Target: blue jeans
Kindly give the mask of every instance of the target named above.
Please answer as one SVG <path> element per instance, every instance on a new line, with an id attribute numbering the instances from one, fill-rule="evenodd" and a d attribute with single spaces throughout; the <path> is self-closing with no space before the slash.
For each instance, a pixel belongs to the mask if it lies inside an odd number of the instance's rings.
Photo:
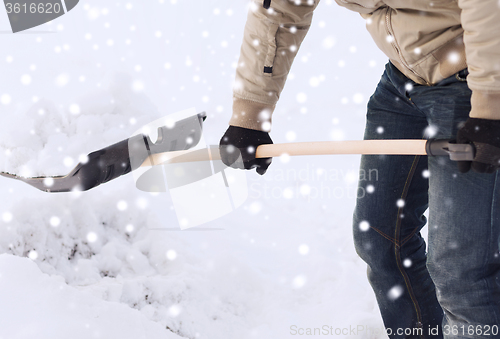
<path id="1" fill-rule="evenodd" d="M 357 252 L 368 265 L 368 278 L 374 290 L 389 338 L 500 338 L 500 265 L 499 250 L 500 228 L 500 174 L 458 173 L 457 164 L 446 157 L 409 156 L 362 156 L 358 193 L 364 190 L 367 194 L 358 198 L 354 216 L 354 239 Z M 428 137 L 453 139 L 461 123 L 469 117 L 471 93 L 467 85 L 465 70 L 444 80 L 435 86 L 420 86 L 407 78 L 389 63 L 368 105 L 365 139 L 419 139 Z M 426 254 L 426 244 L 420 233 L 427 220 L 423 214 L 429 207 L 429 250 Z"/>

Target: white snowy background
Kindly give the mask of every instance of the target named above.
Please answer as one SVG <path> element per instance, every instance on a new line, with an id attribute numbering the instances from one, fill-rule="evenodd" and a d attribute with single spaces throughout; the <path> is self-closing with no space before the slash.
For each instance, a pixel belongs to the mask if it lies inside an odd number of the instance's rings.
<path id="1" fill-rule="evenodd" d="M 359 156 L 320 156 L 275 159 L 265 177 L 248 172 L 250 198 L 239 210 L 198 228 L 180 231 L 169 194 L 147 194 L 136 189 L 130 174 L 84 193 L 47 194 L 20 182 L 0 177 L 0 339 L 27 338 L 294 338 L 300 335 L 292 329 L 333 328 L 333 336 L 343 338 L 384 338 L 381 318 L 365 274 L 365 267 L 354 251 L 351 233 L 351 217 L 355 201 Z M 141 126 L 163 116 L 192 107 L 209 114 L 204 126 L 207 144 L 217 144 L 227 125 L 231 112 L 231 90 L 249 2 L 245 0 L 196 1 L 192 0 L 82 0 L 74 10 L 50 23 L 12 35 L 5 10 L 0 11 L 0 170 L 28 176 L 67 174 L 78 162 L 80 156 L 126 138 Z M 316 10 L 313 25 L 300 50 L 275 113 L 271 135 L 275 142 L 338 140 L 362 139 L 366 103 L 383 71 L 386 58 L 375 48 L 360 16 L 337 6 L 332 0 L 323 0 Z"/>

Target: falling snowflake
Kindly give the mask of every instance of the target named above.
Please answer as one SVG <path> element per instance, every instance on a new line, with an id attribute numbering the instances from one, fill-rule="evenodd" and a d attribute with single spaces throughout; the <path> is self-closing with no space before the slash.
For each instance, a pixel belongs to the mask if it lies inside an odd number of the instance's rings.
<path id="1" fill-rule="evenodd" d="M 397 207 L 401 208 L 405 206 L 405 201 L 403 199 L 399 199 L 396 204 L 397 206 Z"/>
<path id="2" fill-rule="evenodd" d="M 306 284 L 307 280 L 306 276 L 302 275 L 297 275 L 292 281 L 292 287 L 296 289 L 300 289 L 301 288 Z"/>
<path id="3" fill-rule="evenodd" d="M 281 163 L 286 163 L 290 162 L 291 158 L 289 154 L 285 153 L 284 153 L 282 154 L 281 154 L 279 158 Z"/>
<path id="4" fill-rule="evenodd" d="M 448 55 L 448 60 L 452 63 L 458 63 L 460 61 L 460 57 L 459 53 L 455 52 L 453 52 Z"/>
<path id="5" fill-rule="evenodd" d="M 72 167 L 74 164 L 74 159 L 70 157 L 65 157 L 63 161 L 64 166 L 68 167 Z"/>
<path id="6" fill-rule="evenodd" d="M 166 256 L 168 260 L 172 261 L 176 259 L 177 258 L 177 254 L 176 251 L 171 249 L 166 252 Z"/>
<path id="7" fill-rule="evenodd" d="M 48 187 L 49 187 L 53 186 L 54 182 L 54 179 L 49 177 L 44 179 L 43 180 L 43 184 Z"/>
<path id="8" fill-rule="evenodd" d="M 294 193 L 292 189 L 290 188 L 285 188 L 283 191 L 283 197 L 286 199 L 292 199 L 294 197 Z"/>
<path id="9" fill-rule="evenodd" d="M 388 298 L 393 301 L 397 299 L 402 295 L 404 291 L 402 287 L 398 285 L 392 287 L 387 294 Z"/>
<path id="10" fill-rule="evenodd" d="M 372 185 L 368 185 L 366 188 L 366 192 L 369 193 L 373 193 L 375 191 L 375 187 Z"/>
<path id="11" fill-rule="evenodd" d="M 86 237 L 88 241 L 92 243 L 96 241 L 98 237 L 96 233 L 92 232 L 89 232 Z"/>
<path id="12" fill-rule="evenodd" d="M 128 205 L 126 201 L 122 200 L 118 202 L 117 205 L 118 210 L 123 211 L 125 211 L 128 207 Z"/>
<path id="13" fill-rule="evenodd" d="M 32 260 L 36 260 L 38 258 L 38 254 L 35 250 L 31 250 L 28 254 L 28 258 Z"/>
<path id="14" fill-rule="evenodd" d="M 268 121 L 262 123 L 261 127 L 263 131 L 268 132 L 271 130 L 271 123 Z"/>
<path id="15" fill-rule="evenodd" d="M 311 192 L 311 187 L 307 184 L 302 184 L 300 187 L 300 193 L 303 195 L 309 195 Z"/>
<path id="16" fill-rule="evenodd" d="M 309 252 L 309 246 L 305 244 L 301 244 L 298 248 L 299 253 L 302 255 L 307 255 Z"/>
<path id="17" fill-rule="evenodd" d="M 13 216 L 12 213 L 8 212 L 4 212 L 2 215 L 2 220 L 6 223 L 8 223 L 13 220 Z"/>
<path id="18" fill-rule="evenodd" d="M 258 214 L 262 209 L 262 205 L 261 203 L 256 201 L 257 202 L 252 202 L 249 207 L 249 212 L 252 214 Z"/>
<path id="19" fill-rule="evenodd" d="M 410 258 L 409 260 L 408 258 L 404 260 L 403 263 L 404 267 L 408 268 L 412 266 L 412 262 Z"/>
<path id="20" fill-rule="evenodd" d="M 318 87 L 320 83 L 320 79 L 317 77 L 311 77 L 309 81 L 310 86 L 313 87 Z"/>
<path id="21" fill-rule="evenodd" d="M 133 91 L 138 92 L 139 92 L 143 91 L 145 87 L 144 82 L 140 81 L 141 80 L 137 80 L 133 82 L 132 87 Z"/>
<path id="22" fill-rule="evenodd" d="M 60 218 L 56 216 L 52 216 L 49 221 L 50 225 L 53 227 L 57 227 L 59 226 L 61 222 Z"/>
<path id="23" fill-rule="evenodd" d="M 69 106 L 69 110 L 71 114 L 76 115 L 80 114 L 81 110 L 79 105 L 77 104 L 72 104 Z"/>
<path id="24" fill-rule="evenodd" d="M 437 134 L 438 130 L 437 126 L 431 125 L 430 125 L 425 129 L 424 133 L 427 138 L 432 138 Z"/>
<path id="25" fill-rule="evenodd" d="M 370 225 L 368 221 L 361 221 L 359 224 L 359 229 L 364 232 L 368 231 L 370 229 Z"/>
<path id="26" fill-rule="evenodd" d="M 344 140 L 345 134 L 343 130 L 339 129 L 333 129 L 330 135 L 332 140 L 337 141 L 339 141 Z"/>
<path id="27" fill-rule="evenodd" d="M 57 76 L 55 80 L 55 84 L 59 87 L 63 87 L 67 85 L 69 83 L 70 79 L 69 75 L 67 74 L 61 74 Z"/>
<path id="28" fill-rule="evenodd" d="M 301 103 L 305 103 L 307 100 L 307 95 L 305 93 L 301 92 L 297 94 L 296 98 L 297 102 Z"/>
<path id="29" fill-rule="evenodd" d="M 181 312 L 181 309 L 179 305 L 171 305 L 173 306 L 169 307 L 168 312 L 169 316 L 174 318 L 178 316 Z"/>
<path id="30" fill-rule="evenodd" d="M 29 85 L 31 83 L 32 79 L 30 75 L 26 74 L 22 76 L 21 77 L 21 83 L 24 85 Z"/>
<path id="31" fill-rule="evenodd" d="M 4 105 L 7 105 L 11 103 L 11 96 L 8 94 L 2 94 L 0 97 L 0 103 Z"/>
<path id="32" fill-rule="evenodd" d="M 364 102 L 364 98 L 363 94 L 359 93 L 357 93 L 353 95 L 353 102 L 356 104 L 362 104 Z"/>
<path id="33" fill-rule="evenodd" d="M 332 49 L 336 44 L 336 40 L 333 36 L 329 36 L 325 38 L 322 43 L 322 47 L 325 49 Z"/>
<path id="34" fill-rule="evenodd" d="M 293 131 L 288 131 L 285 136 L 285 137 L 287 141 L 292 142 L 296 139 L 296 133 Z"/>
<path id="35" fill-rule="evenodd" d="M 89 160 L 89 158 L 87 154 L 81 154 L 78 159 L 81 164 L 86 164 Z"/>
<path id="36" fill-rule="evenodd" d="M 148 205 L 148 200 L 144 198 L 141 197 L 137 199 L 136 202 L 137 207 L 144 210 Z"/>

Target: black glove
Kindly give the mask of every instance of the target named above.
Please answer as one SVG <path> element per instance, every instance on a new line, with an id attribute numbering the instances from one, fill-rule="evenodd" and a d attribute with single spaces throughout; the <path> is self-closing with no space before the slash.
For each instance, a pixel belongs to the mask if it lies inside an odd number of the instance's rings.
<path id="1" fill-rule="evenodd" d="M 469 118 L 462 128 L 460 128 L 457 134 L 457 143 L 469 143 L 474 145 L 475 149 L 475 156 L 473 161 L 462 161 L 458 162 L 458 170 L 463 173 L 468 172 L 472 168 L 475 172 L 484 173 L 493 173 L 500 168 L 500 120 L 494 120 L 474 118 Z"/>
<path id="2" fill-rule="evenodd" d="M 274 144 L 267 132 L 232 126 L 229 127 L 221 139 L 219 147 L 220 151 L 221 159 L 225 165 L 235 168 L 246 169 L 251 169 L 255 168 L 258 174 L 263 175 L 271 163 L 272 158 L 255 158 L 255 154 L 257 147 L 263 144 Z"/>

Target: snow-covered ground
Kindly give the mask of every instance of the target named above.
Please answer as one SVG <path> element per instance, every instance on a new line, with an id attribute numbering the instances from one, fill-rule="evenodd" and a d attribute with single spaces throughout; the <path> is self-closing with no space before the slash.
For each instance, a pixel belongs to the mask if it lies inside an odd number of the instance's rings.
<path id="1" fill-rule="evenodd" d="M 233 213 L 199 227 L 180 232 L 169 194 L 151 194 L 136 190 L 131 174 L 84 193 L 47 194 L 21 183 L 0 177 L 0 338 L 205 338 L 294 338 L 320 327 L 315 335 L 345 338 L 384 338 L 380 315 L 365 276 L 365 267 L 353 250 L 350 219 L 355 202 L 358 156 L 325 156 L 275 159 L 265 177 L 248 172 L 249 199 Z M 80 156 L 129 137 L 138 128 L 158 118 L 193 106 L 209 115 L 204 126 L 206 143 L 217 144 L 231 114 L 231 91 L 248 5 L 247 0 L 190 1 L 186 0 L 120 1 L 85 0 L 63 17 L 23 33 L 11 34 L 6 13 L 0 9 L 0 38 L 3 46 L 0 56 L 0 170 L 25 175 L 59 175 L 67 173 L 78 163 Z M 273 118 L 272 138 L 276 142 L 362 139 L 365 106 L 382 72 L 386 58 L 374 46 L 359 16 L 339 7 L 331 0 L 323 0 L 316 11 L 313 26 L 299 53 Z"/>

